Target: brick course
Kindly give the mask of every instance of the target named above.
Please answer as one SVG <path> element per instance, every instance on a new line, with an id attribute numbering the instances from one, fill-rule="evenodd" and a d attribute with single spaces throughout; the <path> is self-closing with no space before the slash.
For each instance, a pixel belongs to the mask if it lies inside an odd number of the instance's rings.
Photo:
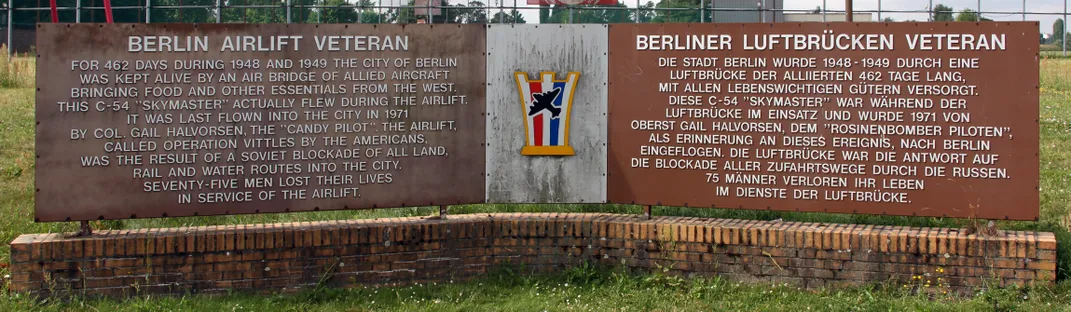
<path id="1" fill-rule="evenodd" d="M 91 294 L 113 296 L 144 294 L 224 293 L 229 290 L 290 291 L 325 284 L 332 286 L 387 285 L 465 280 L 485 273 L 495 265 L 523 265 L 529 272 L 555 272 L 586 261 L 646 271 L 668 266 L 674 274 L 709 276 L 717 275 L 738 280 L 796 284 L 802 287 L 857 285 L 875 282 L 943 283 L 953 290 L 968 290 L 988 282 L 998 285 L 1054 284 L 1056 273 L 1056 242 L 1053 233 L 1001 231 L 997 236 L 964 235 L 957 229 L 665 217 L 642 218 L 636 215 L 548 213 L 450 215 L 445 219 L 405 218 L 250 225 L 169 228 L 145 230 L 98 231 L 91 237 L 68 237 L 63 234 L 26 234 L 11 242 L 11 290 L 46 295 Z"/>

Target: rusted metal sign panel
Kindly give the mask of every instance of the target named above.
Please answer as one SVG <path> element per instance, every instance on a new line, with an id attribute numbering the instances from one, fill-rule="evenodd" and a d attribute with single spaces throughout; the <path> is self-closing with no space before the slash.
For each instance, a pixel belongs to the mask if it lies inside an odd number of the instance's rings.
<path id="1" fill-rule="evenodd" d="M 607 81 L 607 25 L 488 25 L 487 69 L 488 93 L 486 203 L 604 203 L 606 199 Z"/>
<path id="2" fill-rule="evenodd" d="M 482 25 L 296 25 L 40 24 L 37 34 L 38 49 L 36 220 L 45 221 L 108 219 L 398 207 L 483 202 L 484 191 L 485 29 Z"/>
<path id="3" fill-rule="evenodd" d="M 1037 23 L 831 23 L 611 25 L 610 32 L 610 89 L 608 201 L 615 203 L 776 210 L 1033 220 L 1038 217 L 1039 162 Z"/>

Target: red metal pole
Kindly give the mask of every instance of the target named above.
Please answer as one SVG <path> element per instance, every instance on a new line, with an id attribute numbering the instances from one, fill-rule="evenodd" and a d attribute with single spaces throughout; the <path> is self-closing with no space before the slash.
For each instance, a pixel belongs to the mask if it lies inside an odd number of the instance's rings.
<path id="1" fill-rule="evenodd" d="M 50 0 L 51 16 L 51 17 L 53 23 L 58 23 L 58 15 L 57 0 Z"/>
<path id="2" fill-rule="evenodd" d="M 849 22 L 853 22 L 853 4 L 852 0 L 846 0 L 846 14 L 845 21 Z M 109 0 L 104 0 L 107 1 Z"/>
<path id="3" fill-rule="evenodd" d="M 111 1 L 109 0 L 103 0 L 105 8 L 106 22 L 110 24 L 111 23 L 113 23 L 113 18 L 111 6 Z"/>

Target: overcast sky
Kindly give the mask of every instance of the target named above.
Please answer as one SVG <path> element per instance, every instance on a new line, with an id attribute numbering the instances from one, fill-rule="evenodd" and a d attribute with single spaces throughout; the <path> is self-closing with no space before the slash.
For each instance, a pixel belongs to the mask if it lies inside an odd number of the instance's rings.
<path id="1" fill-rule="evenodd" d="M 1040 22 L 1039 29 L 1042 33 L 1052 33 L 1052 24 L 1064 11 L 1064 0 L 1027 0 L 1027 12 L 1040 14 L 1027 14 L 1026 19 Z M 998 13 L 984 13 L 983 17 L 999 21 L 1022 21 L 1023 0 L 981 0 L 981 12 L 1000 12 Z M 880 9 L 897 11 L 912 10 L 925 11 L 931 0 L 882 0 Z M 538 11 L 535 6 L 525 6 L 526 0 L 487 0 L 490 7 L 506 6 L 511 8 L 515 2 L 521 7 L 531 8 L 520 10 L 529 23 L 538 23 Z M 784 0 L 785 10 L 810 10 L 823 5 L 823 0 Z M 978 0 L 934 0 L 934 5 L 941 4 L 953 7 L 956 12 L 966 8 L 978 11 Z M 895 20 L 900 21 L 912 19 L 924 22 L 929 16 L 925 13 L 882 13 L 882 18 L 891 17 Z M 877 11 L 879 0 L 855 0 L 853 6 L 855 11 Z M 827 0 L 828 10 L 844 10 L 845 0 Z M 636 0 L 618 0 L 623 2 L 629 7 L 636 8 Z M 877 14 L 873 12 L 873 18 L 877 19 Z M 648 0 L 639 0 L 646 4 Z"/>

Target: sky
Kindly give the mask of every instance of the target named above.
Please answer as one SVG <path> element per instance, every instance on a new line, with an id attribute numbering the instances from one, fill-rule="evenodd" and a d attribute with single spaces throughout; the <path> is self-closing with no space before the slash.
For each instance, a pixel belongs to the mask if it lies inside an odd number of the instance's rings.
<path id="1" fill-rule="evenodd" d="M 1052 33 L 1052 23 L 1064 13 L 1065 0 L 1026 0 L 1027 12 L 1040 14 L 1027 14 L 1026 19 L 1030 21 L 1040 21 L 1039 30 L 1043 33 Z M 989 18 L 997 21 L 1022 21 L 1023 0 L 981 0 L 981 12 L 998 12 L 996 13 L 983 13 L 983 17 Z M 841 0 L 784 0 L 785 10 L 812 10 L 826 2 L 829 10 L 844 11 L 845 1 Z M 880 2 L 882 10 L 892 10 L 897 11 L 914 10 L 925 11 L 931 0 L 885 0 Z M 528 23 L 538 23 L 538 13 L 537 6 L 527 6 L 525 0 L 483 0 L 489 2 L 488 6 L 496 8 L 500 5 L 509 8 L 515 3 L 520 7 L 527 7 L 520 10 Z M 952 7 L 956 12 L 966 8 L 978 11 L 979 0 L 933 0 L 934 5 L 941 4 Z M 881 18 L 890 17 L 897 21 L 910 20 L 925 21 L 928 17 L 928 13 L 882 13 Z M 876 11 L 879 6 L 879 0 L 854 0 L 853 9 L 857 11 Z M 637 6 L 636 0 L 619 0 L 629 7 L 633 8 Z M 399 0 L 384 0 L 384 4 L 390 1 L 401 2 Z M 875 20 L 878 18 L 877 13 L 872 13 Z M 646 4 L 648 0 L 639 0 Z"/>

